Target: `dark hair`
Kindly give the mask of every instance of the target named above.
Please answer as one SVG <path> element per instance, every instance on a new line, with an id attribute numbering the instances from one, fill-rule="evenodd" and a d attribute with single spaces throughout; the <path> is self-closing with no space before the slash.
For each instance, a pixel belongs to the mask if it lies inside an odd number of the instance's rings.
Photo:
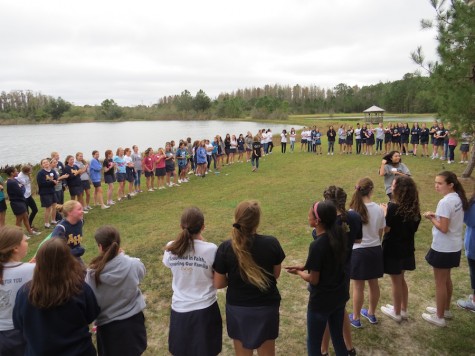
<path id="1" fill-rule="evenodd" d="M 99 152 L 100 151 L 94 150 L 92 152 L 92 156 L 96 155 L 95 154 Z"/>
<path id="2" fill-rule="evenodd" d="M 7 176 L 11 176 L 12 173 L 16 171 L 16 167 L 14 166 L 8 166 L 4 171 Z"/>
<path id="3" fill-rule="evenodd" d="M 325 200 L 329 200 L 333 202 L 337 208 L 337 210 L 340 214 L 342 222 L 347 222 L 347 211 L 345 205 L 346 205 L 347 195 L 343 188 L 332 185 L 328 187 L 324 190 L 323 197 L 324 195 Z"/>
<path id="4" fill-rule="evenodd" d="M 316 219 L 325 226 L 325 231 L 329 238 L 331 248 L 335 259 L 341 265 L 345 264 L 347 253 L 347 244 L 346 240 L 347 238 L 341 226 L 337 225 L 337 208 L 333 202 L 329 200 L 324 200 L 326 201 L 316 202 L 312 207 L 312 211 Z M 314 214 L 315 208 L 315 204 L 318 217 Z"/>
<path id="5" fill-rule="evenodd" d="M 395 153 L 399 153 L 400 155 L 400 152 L 396 150 L 392 151 L 389 152 L 389 153 L 384 156 L 383 155 L 383 159 L 387 161 L 387 164 L 393 164 L 392 157 Z M 400 164 L 402 161 L 402 157 L 399 162 Z"/>
<path id="6" fill-rule="evenodd" d="M 94 277 L 97 286 L 101 284 L 100 275 L 106 264 L 114 258 L 119 254 L 120 246 L 120 235 L 118 230 L 112 226 L 105 225 L 97 229 L 94 235 L 95 240 L 97 244 L 101 246 L 102 250 L 101 254 L 93 259 L 90 264 L 90 268 L 94 271 L 92 273 Z"/>
<path id="7" fill-rule="evenodd" d="M 29 283 L 30 288 L 28 298 L 31 304 L 37 308 L 44 309 L 48 309 L 62 305 L 81 292 L 84 281 L 84 270 L 78 259 L 73 256 L 64 239 L 58 238 L 53 238 L 48 240 L 41 246 L 36 255 L 36 265 L 34 271 L 33 278 Z"/>
<path id="8" fill-rule="evenodd" d="M 396 213 L 401 215 L 403 217 L 403 221 L 407 221 L 412 220 L 416 221 L 420 220 L 420 208 L 418 192 L 416 184 L 412 178 L 408 176 L 396 176 L 394 189 L 392 192 L 392 197 L 394 201 L 398 206 L 396 212 Z"/>
<path id="9" fill-rule="evenodd" d="M 113 154 L 113 151 L 109 149 L 105 151 L 105 157 L 106 159 L 109 155 Z"/>
<path id="10" fill-rule="evenodd" d="M 175 255 L 181 257 L 190 250 L 190 249 L 194 251 L 194 241 L 193 236 L 199 233 L 202 229 L 204 225 L 204 216 L 202 212 L 196 207 L 189 207 L 183 211 L 181 218 L 180 224 L 182 231 L 178 235 L 176 239 L 169 245 L 165 247 L 166 250 Z"/>
<path id="11" fill-rule="evenodd" d="M 462 206 L 464 211 L 465 211 L 469 208 L 469 204 L 466 195 L 465 191 L 462 185 L 458 179 L 455 173 L 454 173 L 450 171 L 443 171 L 437 174 L 437 176 L 445 177 L 444 178 L 445 182 L 448 184 L 453 184 L 453 189 L 459 196 L 462 202 Z"/>

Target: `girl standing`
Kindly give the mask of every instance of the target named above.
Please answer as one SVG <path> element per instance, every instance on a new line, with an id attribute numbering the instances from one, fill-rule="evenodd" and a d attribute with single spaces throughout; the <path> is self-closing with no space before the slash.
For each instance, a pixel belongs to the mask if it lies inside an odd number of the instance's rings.
<path id="1" fill-rule="evenodd" d="M 420 131 L 420 143 L 422 147 L 422 153 L 421 157 L 425 157 L 423 156 L 429 157 L 428 151 L 428 147 L 430 132 L 426 125 L 426 123 L 422 123 Z"/>
<path id="2" fill-rule="evenodd" d="M 411 130 L 411 143 L 413 147 L 413 156 L 417 156 L 417 148 L 419 144 L 420 140 L 420 137 L 421 129 L 418 124 L 419 123 L 415 122 Z"/>
<path id="3" fill-rule="evenodd" d="M 28 219 L 27 206 L 26 201 L 24 197 L 25 189 L 23 185 L 16 180 L 18 173 L 15 167 L 10 166 L 5 169 L 5 173 L 7 174 L 8 178 L 6 185 L 6 188 L 10 203 L 11 208 L 16 218 L 16 225 L 20 227 L 22 222 L 30 235 L 38 235 L 41 233 L 32 230 Z"/>
<path id="4" fill-rule="evenodd" d="M 432 230 L 433 239 L 431 247 L 426 256 L 426 260 L 433 268 L 436 290 L 436 307 L 426 307 L 427 313 L 422 314 L 422 318 L 430 323 L 442 327 L 446 325 L 445 319 L 451 319 L 453 316 L 450 310 L 450 307 L 453 288 L 451 277 L 451 269 L 459 266 L 460 262 L 462 245 L 464 211 L 468 209 L 468 203 L 464 189 L 454 173 L 449 171 L 444 171 L 435 176 L 435 190 L 444 197 L 438 202 L 436 213 L 429 211 L 423 214 L 433 225 Z"/>
<path id="5" fill-rule="evenodd" d="M 253 148 L 251 161 L 252 167 L 252 171 L 254 172 L 258 170 L 259 166 L 259 159 L 261 156 L 262 150 L 262 146 L 258 136 L 254 136 L 254 141 L 252 145 L 252 150 Z"/>
<path id="6" fill-rule="evenodd" d="M 328 150 L 327 155 L 333 155 L 334 153 L 334 146 L 336 137 L 336 133 L 331 124 L 327 132 L 328 146 Z"/>
<path id="7" fill-rule="evenodd" d="M 343 322 L 345 306 L 349 298 L 348 285 L 345 276 L 345 263 L 347 256 L 347 243 L 345 235 L 341 227 L 337 225 L 337 209 L 331 201 L 315 202 L 308 212 L 308 221 L 310 226 L 315 228 L 316 238 L 310 245 L 306 265 L 302 266 L 286 267 L 288 272 L 299 276 L 305 281 L 309 283 L 309 289 L 310 293 L 307 312 L 307 345 L 308 355 L 321 355 L 321 345 L 325 329 L 328 323 L 332 340 L 336 355 L 349 355 L 343 336 Z"/>
<path id="8" fill-rule="evenodd" d="M 158 189 L 166 189 L 165 178 L 166 175 L 168 180 L 168 185 L 170 185 L 170 178 L 166 169 L 166 157 L 167 157 L 163 148 L 159 148 L 156 155 L 154 157 L 155 175 L 157 178 L 157 185 Z M 155 191 L 153 176 L 152 178 L 152 187 Z"/>
<path id="9" fill-rule="evenodd" d="M 84 206 L 83 199 L 83 187 L 81 181 L 79 167 L 75 163 L 74 157 L 72 155 L 68 155 L 65 160 L 64 173 L 68 175 L 66 180 L 70 195 L 71 200 L 76 200 L 80 202 L 81 206 Z"/>
<path id="10" fill-rule="evenodd" d="M 124 200 L 125 194 L 126 169 L 126 163 L 124 155 L 124 149 L 120 146 L 116 151 L 116 156 L 114 156 L 113 161 L 117 170 L 117 180 L 119 184 L 118 193 L 117 192 L 118 197 L 118 201 Z"/>
<path id="11" fill-rule="evenodd" d="M 18 227 L 5 226 L 0 228 L 0 294 L 2 297 L 2 306 L 0 309 L 0 355 L 21 356 L 25 355 L 25 349 L 26 345 L 20 331 L 14 328 L 12 317 L 13 307 L 15 303 L 15 298 L 18 291 L 23 285 L 32 279 L 35 265 L 30 263 L 23 263 L 21 262 L 26 256 L 28 249 L 28 239 Z"/>
<path id="12" fill-rule="evenodd" d="M 129 356 L 140 355 L 144 352 L 147 346 L 147 338 L 143 310 L 145 306 L 145 301 L 140 290 L 139 285 L 145 275 L 145 268 L 142 262 L 137 258 L 126 256 L 120 247 L 120 234 L 113 226 L 103 226 L 96 230 L 94 237 L 100 254 L 92 260 L 86 275 L 86 282 L 93 290 L 100 308 L 100 312 L 96 319 L 97 331 L 97 343 L 99 355 L 125 355 Z"/>
<path id="13" fill-rule="evenodd" d="M 91 180 L 93 184 L 94 188 L 94 202 L 95 206 L 100 205 L 102 209 L 106 209 L 110 207 L 104 204 L 103 197 L 101 179 L 102 164 L 99 161 L 99 151 L 95 150 L 92 153 L 92 157 L 90 167 L 90 172 Z"/>
<path id="14" fill-rule="evenodd" d="M 170 318 L 169 343 L 169 352 L 175 356 L 198 355 L 215 356 L 221 352 L 222 344 L 222 321 L 219 307 L 217 301 L 217 291 L 213 284 L 213 271 L 212 266 L 215 260 L 217 246 L 204 240 L 202 233 L 205 227 L 203 214 L 198 208 L 193 207 L 183 210 L 180 223 L 181 230 L 176 239 L 167 244 L 163 258 L 163 264 L 170 269 L 173 275 L 172 285 L 173 293 Z M 186 271 L 182 266 L 192 259 L 200 263 L 192 264 Z"/>
<path id="15" fill-rule="evenodd" d="M 250 162 L 251 159 L 252 147 L 253 138 L 251 132 L 248 131 L 246 136 L 245 139 L 246 160 L 246 162 Z M 218 157 L 219 155 L 219 150 L 218 152 Z"/>
<path id="16" fill-rule="evenodd" d="M 407 319 L 408 297 L 408 287 L 405 278 L 405 271 L 412 271 L 416 269 L 414 252 L 415 250 L 414 237 L 421 220 L 418 192 L 416 185 L 412 178 L 405 176 L 396 176 L 392 184 L 392 200 L 388 205 L 382 204 L 383 209 L 385 210 L 386 222 L 385 232 L 382 244 L 383 249 L 384 273 L 389 274 L 391 279 L 392 289 L 392 304 L 381 307 L 381 312 L 399 323 L 403 319 Z"/>
<path id="17" fill-rule="evenodd" d="M 154 164 L 152 155 L 153 151 L 151 147 L 150 147 L 145 150 L 143 159 L 142 164 L 143 169 L 146 180 L 146 183 L 147 191 L 152 192 L 154 191 L 153 187 L 151 183 L 154 174 L 153 169 Z"/>
<path id="18" fill-rule="evenodd" d="M 133 145 L 132 147 L 133 151 L 132 155 L 131 155 L 134 166 L 135 174 L 134 179 L 134 183 L 135 193 L 142 193 L 141 186 L 142 164 L 142 157 L 140 153 L 139 154 L 139 149 L 137 145 Z"/>
<path id="19" fill-rule="evenodd" d="M 36 203 L 32 196 L 31 185 L 31 177 L 32 169 L 30 165 L 22 166 L 21 172 L 18 175 L 16 179 L 25 187 L 25 192 L 24 196 L 26 200 L 27 206 L 31 211 L 29 211 L 29 223 L 33 230 L 36 230 L 33 227 L 33 221 L 38 211 Z M 49 219 L 47 222 L 49 223 Z M 52 219 L 55 220 L 55 218 Z"/>
<path id="20" fill-rule="evenodd" d="M 351 278 L 353 281 L 353 313 L 349 315 L 352 326 L 358 328 L 362 327 L 360 319 L 361 316 L 365 317 L 371 324 L 377 324 L 378 321 L 375 315 L 376 309 L 380 296 L 380 290 L 378 281 L 383 275 L 383 262 L 381 244 L 381 238 L 385 225 L 384 212 L 380 206 L 371 200 L 374 190 L 374 185 L 370 178 L 363 178 L 358 181 L 350 204 L 350 208 L 356 211 L 361 217 L 363 225 L 363 237 L 361 243 L 353 245 L 353 251 L 351 261 Z M 369 291 L 369 305 L 368 309 L 363 309 L 365 281 L 368 281 Z"/>
<path id="21" fill-rule="evenodd" d="M 88 171 L 89 171 L 89 165 L 85 159 L 84 160 L 83 154 L 82 152 L 78 152 L 77 154 L 76 152 L 76 158 L 75 165 L 79 168 L 79 172 L 81 181 L 81 184 L 83 188 L 83 193 L 87 194 L 86 195 L 86 200 L 85 205 L 83 204 L 85 210 L 87 211 L 93 209 L 90 205 L 90 179 Z"/>
<path id="22" fill-rule="evenodd" d="M 284 129 L 281 134 L 281 153 L 286 153 L 287 137 L 287 131 Z"/>
<path id="23" fill-rule="evenodd" d="M 84 281 L 84 270 L 78 260 L 74 258 L 63 240 L 59 239 L 50 239 L 41 246 L 36 257 L 36 264 L 32 280 L 21 287 L 17 294 L 13 311 L 13 317 L 14 327 L 20 331 L 27 342 L 25 355 L 50 355 L 93 356 L 97 355 L 89 330 L 89 324 L 95 320 L 100 310 L 93 291 Z"/>
<path id="24" fill-rule="evenodd" d="M 135 173 L 135 166 L 132 159 L 131 155 L 132 153 L 131 149 L 127 147 L 124 151 L 124 157 L 126 173 L 126 180 L 128 183 L 128 188 L 127 199 L 131 199 L 129 198 L 136 195 L 134 187 Z"/>
<path id="25" fill-rule="evenodd" d="M 115 181 L 115 175 L 114 171 L 115 165 L 112 158 L 113 154 L 112 150 L 106 150 L 105 153 L 105 158 L 103 162 L 104 176 L 104 180 L 107 185 L 108 188 L 107 193 L 107 205 L 112 205 L 116 203 L 113 200 L 113 193 L 114 189 L 113 184 Z"/>
<path id="26" fill-rule="evenodd" d="M 56 224 L 56 211 L 55 207 L 57 202 L 55 192 L 55 187 L 58 183 L 58 177 L 56 171 L 52 170 L 49 159 L 42 159 L 41 162 L 42 169 L 38 172 L 36 178 L 41 202 L 41 206 L 45 208 L 44 215 L 44 224 L 45 228 L 49 228 L 50 224 Z"/>
<path id="27" fill-rule="evenodd" d="M 290 146 L 291 152 L 294 152 L 296 138 L 297 136 L 296 132 L 294 128 L 291 128 L 289 137 L 290 141 Z"/>
<path id="28" fill-rule="evenodd" d="M 280 275 L 282 262 L 286 256 L 280 244 L 275 237 L 258 234 L 257 230 L 260 221 L 261 211 L 259 204 L 255 201 L 243 201 L 236 207 L 232 235 L 232 239 L 224 242 L 219 246 L 214 264 L 214 284 L 216 288 L 227 288 L 226 297 L 226 318 L 228 335 L 233 341 L 236 355 L 250 355 L 255 348 L 259 355 L 275 355 L 275 340 L 278 336 L 279 328 L 279 309 L 281 297 L 277 288 L 277 279 Z"/>
<path id="29" fill-rule="evenodd" d="M 401 156 L 399 151 L 392 151 L 383 157 L 379 171 L 379 175 L 384 177 L 385 192 L 391 201 L 392 194 L 392 189 L 391 191 L 392 182 L 396 176 L 402 176 L 400 175 L 411 176 L 410 172 L 406 165 L 401 162 Z"/>
<path id="30" fill-rule="evenodd" d="M 238 159 L 238 162 L 242 163 L 243 162 L 243 158 L 244 148 L 245 142 L 243 134 L 240 134 L 237 140 Z M 215 167 L 214 167 L 215 169 L 217 168 Z"/>

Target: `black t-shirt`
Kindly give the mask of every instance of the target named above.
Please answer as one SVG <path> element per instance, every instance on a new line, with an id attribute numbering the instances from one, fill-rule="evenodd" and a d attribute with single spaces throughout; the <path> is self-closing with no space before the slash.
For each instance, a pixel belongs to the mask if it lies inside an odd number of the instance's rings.
<path id="1" fill-rule="evenodd" d="M 105 158 L 102 165 L 103 165 L 104 169 L 105 168 L 109 168 L 113 162 L 113 160 L 111 159 L 106 158 L 106 160 Z M 105 169 L 104 170 L 104 176 L 114 176 L 114 168 L 112 168 L 106 171 Z"/>
<path id="2" fill-rule="evenodd" d="M 253 157 L 261 157 L 261 148 L 262 146 L 260 142 L 257 141 L 252 143 L 252 153 Z"/>
<path id="3" fill-rule="evenodd" d="M 68 178 L 66 180 L 69 187 L 81 186 L 82 185 L 81 181 L 80 174 L 75 175 L 72 170 L 77 171 L 80 169 L 75 165 L 71 166 L 67 165 L 64 168 L 64 174 L 69 174 Z"/>
<path id="4" fill-rule="evenodd" d="M 344 264 L 339 264 L 334 256 L 333 252 L 330 245 L 330 238 L 326 233 L 319 236 L 310 244 L 308 258 L 304 267 L 310 271 L 315 271 L 320 272 L 320 277 L 317 285 L 310 285 L 310 296 L 308 306 L 309 310 L 320 312 L 330 311 L 339 306 L 343 305 L 349 298 L 347 278 L 345 277 Z"/>
<path id="5" fill-rule="evenodd" d="M 391 228 L 389 232 L 385 233 L 382 244 L 384 257 L 397 258 L 406 258 L 414 256 L 415 247 L 414 246 L 414 236 L 417 230 L 421 220 L 421 216 L 414 217 L 410 220 L 404 221 L 403 216 L 397 213 L 398 204 L 390 203 L 388 205 L 386 217 L 386 226 Z"/>
<path id="6" fill-rule="evenodd" d="M 245 281 L 241 277 L 238 262 L 232 246 L 231 240 L 224 241 L 218 248 L 215 260 L 213 267 L 216 272 L 227 276 L 228 280 L 228 285 L 226 297 L 226 301 L 231 305 L 240 306 L 262 306 L 279 305 L 281 297 L 277 288 L 277 282 L 274 276 L 274 266 L 281 264 L 285 257 L 285 254 L 279 242 L 275 237 L 257 234 L 252 237 L 250 249 L 250 253 L 257 264 L 269 273 L 270 286 L 265 292 L 261 291 L 255 286 Z"/>

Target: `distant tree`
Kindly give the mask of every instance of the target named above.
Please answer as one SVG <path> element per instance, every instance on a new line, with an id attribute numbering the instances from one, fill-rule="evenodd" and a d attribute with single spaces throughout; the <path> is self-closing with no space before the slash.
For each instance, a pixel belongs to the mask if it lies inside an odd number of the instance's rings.
<path id="1" fill-rule="evenodd" d="M 435 11 L 435 20 L 421 20 L 422 28 L 436 28 L 438 44 L 437 51 L 441 62 L 426 62 L 421 47 L 411 54 L 413 60 L 423 68 L 427 70 L 430 75 L 438 101 L 438 112 L 442 118 L 455 124 L 462 130 L 471 133 L 475 133 L 475 1 L 452 0 L 448 3 L 444 0 L 430 0 L 431 4 Z M 472 173 L 475 166 L 475 144 L 472 148 L 471 161 L 463 173 L 462 177 L 469 177 Z"/>
<path id="2" fill-rule="evenodd" d="M 121 117 L 123 113 L 122 109 L 117 104 L 113 99 L 105 99 L 101 104 L 100 108 L 99 109 L 99 116 L 103 118 L 110 119 L 116 119 Z"/>
<path id="3" fill-rule="evenodd" d="M 192 106 L 194 110 L 199 112 L 203 112 L 207 110 L 211 107 L 211 100 L 206 94 L 203 90 L 200 89 L 195 96 L 192 101 Z"/>
<path id="4" fill-rule="evenodd" d="M 183 112 L 188 112 L 192 110 L 193 106 L 193 98 L 188 90 L 184 90 L 181 94 L 181 95 L 176 97 L 174 101 L 174 103 L 178 111 Z"/>
<path id="5" fill-rule="evenodd" d="M 51 98 L 46 108 L 46 111 L 51 115 L 52 119 L 57 120 L 61 118 L 64 113 L 68 111 L 71 107 L 71 104 L 60 97 L 56 98 L 58 99 L 52 98 Z"/>

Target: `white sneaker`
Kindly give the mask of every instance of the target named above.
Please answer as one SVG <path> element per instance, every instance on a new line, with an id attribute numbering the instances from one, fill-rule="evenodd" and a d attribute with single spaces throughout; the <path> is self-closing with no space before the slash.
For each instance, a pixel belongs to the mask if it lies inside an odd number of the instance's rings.
<path id="1" fill-rule="evenodd" d="M 393 308 L 389 308 L 385 306 L 381 306 L 381 312 L 385 315 L 389 317 L 395 321 L 399 323 L 402 321 L 402 316 L 400 315 L 396 315 Z"/>
<path id="2" fill-rule="evenodd" d="M 154 192 L 154 189 L 151 188 L 147 190 L 150 192 Z"/>
<path id="3" fill-rule="evenodd" d="M 107 209 L 111 207 L 107 205 L 106 205 L 105 205 L 100 208 L 102 209 Z"/>
<path id="4" fill-rule="evenodd" d="M 423 313 L 422 316 L 423 319 L 430 323 L 440 327 L 445 327 L 446 325 L 446 323 L 445 318 L 438 318 L 437 315 L 433 314 Z"/>
<path id="5" fill-rule="evenodd" d="M 437 314 L 437 310 L 436 307 L 426 307 L 426 311 L 427 313 L 436 315 Z M 453 315 L 451 311 L 449 310 L 445 310 L 444 313 L 444 318 L 447 319 L 453 319 Z"/>
<path id="6" fill-rule="evenodd" d="M 182 183 L 182 180 L 180 179 L 178 179 L 178 183 Z"/>
<path id="7" fill-rule="evenodd" d="M 400 314 L 402 319 L 404 320 L 408 320 L 408 315 L 407 311 L 405 311 L 401 310 L 401 314 Z M 385 307 L 394 310 L 394 306 L 390 304 L 386 304 Z"/>

